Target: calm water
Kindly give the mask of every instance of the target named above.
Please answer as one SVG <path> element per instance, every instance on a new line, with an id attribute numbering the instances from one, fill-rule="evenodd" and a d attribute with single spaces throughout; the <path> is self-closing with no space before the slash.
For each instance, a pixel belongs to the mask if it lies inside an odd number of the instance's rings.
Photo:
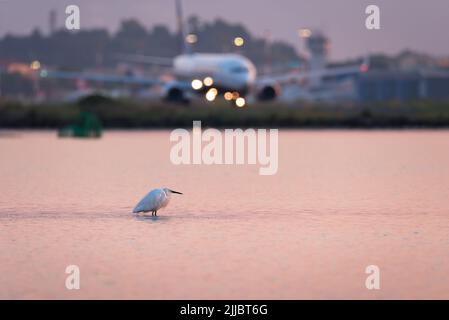
<path id="1" fill-rule="evenodd" d="M 0 139 L 0 298 L 132 298 L 145 299 L 188 298 L 283 299 L 316 298 L 449 298 L 449 131 L 373 131 L 284 131 L 280 133 L 279 172 L 274 176 L 258 176 L 258 166 L 173 166 L 169 159 L 169 131 L 143 132 L 107 132 L 101 140 L 58 139 L 54 132 L 2 132 Z M 173 196 L 172 201 L 157 219 L 134 217 L 130 212 L 141 197 L 151 189 L 162 185 L 184 192 L 184 196 Z M 381 269 L 381 291 L 368 291 L 365 286 L 365 268 L 373 263 Z M 70 291 L 65 288 L 65 267 L 71 264 L 79 265 L 81 272 L 81 289 Z"/>

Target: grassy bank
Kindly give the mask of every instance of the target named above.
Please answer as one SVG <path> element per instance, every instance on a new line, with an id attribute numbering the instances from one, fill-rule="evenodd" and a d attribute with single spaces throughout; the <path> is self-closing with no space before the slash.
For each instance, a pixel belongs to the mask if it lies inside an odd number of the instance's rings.
<path id="1" fill-rule="evenodd" d="M 141 103 L 130 101 L 115 101 L 104 99 L 93 99 L 75 104 L 26 104 L 8 101 L 0 102 L 0 128 L 59 128 L 76 122 L 82 112 L 89 112 L 97 116 L 105 128 L 163 128 L 192 127 L 192 120 L 201 120 L 204 126 L 221 128 L 226 127 L 319 128 L 405 128 L 410 127 L 449 128 L 449 102 L 414 102 L 405 104 L 391 103 L 351 106 L 312 104 L 299 103 L 295 106 L 288 106 L 280 104 L 265 104 L 253 105 L 243 109 L 232 108 L 227 104 L 221 103 L 184 106 L 164 104 L 159 102 Z"/>

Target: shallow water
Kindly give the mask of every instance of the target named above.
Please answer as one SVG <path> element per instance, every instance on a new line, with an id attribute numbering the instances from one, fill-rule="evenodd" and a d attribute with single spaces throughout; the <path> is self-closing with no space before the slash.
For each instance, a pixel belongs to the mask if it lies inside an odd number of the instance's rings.
<path id="1" fill-rule="evenodd" d="M 280 131 L 279 170 L 275 176 L 259 176 L 259 166 L 173 166 L 169 158 L 169 131 L 106 132 L 101 140 L 58 139 L 54 132 L 21 132 L 0 133 L 0 298 L 110 298 L 165 299 L 230 298 L 235 299 L 364 298 L 449 298 L 449 131 Z M 170 205 L 159 213 L 159 218 L 135 217 L 130 213 L 133 207 L 150 189 L 164 186 L 184 192 L 183 196 L 173 195 Z M 66 266 L 79 265 L 81 273 L 81 290 L 66 290 Z M 367 290 L 365 268 L 369 265 L 378 265 L 381 273 L 381 290 Z"/>

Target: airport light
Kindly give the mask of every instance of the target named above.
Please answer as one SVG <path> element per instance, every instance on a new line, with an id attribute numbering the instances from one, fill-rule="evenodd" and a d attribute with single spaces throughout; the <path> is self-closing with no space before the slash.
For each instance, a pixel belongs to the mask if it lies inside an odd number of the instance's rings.
<path id="1" fill-rule="evenodd" d="M 193 88 L 195 90 L 200 90 L 203 86 L 203 82 L 201 80 L 195 79 L 191 82 L 192 89 Z"/>
<path id="2" fill-rule="evenodd" d="M 39 61 L 37 60 L 33 61 L 30 65 L 30 69 L 35 70 L 39 70 L 41 67 L 41 65 Z"/>
<path id="3" fill-rule="evenodd" d="M 214 81 L 213 78 L 209 77 L 207 77 L 203 79 L 203 81 L 204 85 L 209 87 L 213 85 Z"/>
<path id="4" fill-rule="evenodd" d="M 185 39 L 186 42 L 190 44 L 193 44 L 197 43 L 198 39 L 197 35 L 193 34 L 188 34 Z"/>
<path id="5" fill-rule="evenodd" d="M 218 93 L 217 89 L 213 88 L 209 90 L 206 94 L 206 99 L 211 102 L 215 100 Z"/>
<path id="6" fill-rule="evenodd" d="M 365 73 L 369 71 L 369 68 L 367 64 L 365 63 L 364 63 L 360 65 L 360 71 L 363 73 Z"/>
<path id="7" fill-rule="evenodd" d="M 41 70 L 40 75 L 42 78 L 46 78 L 48 75 L 48 71 L 46 69 L 42 69 L 44 70 Z"/>
<path id="8" fill-rule="evenodd" d="M 304 28 L 303 29 L 299 29 L 298 32 L 299 36 L 302 38 L 310 38 L 312 34 L 312 31 L 310 29 Z"/>
<path id="9" fill-rule="evenodd" d="M 230 92 L 226 92 L 224 95 L 224 97 L 226 101 L 230 101 L 233 100 L 233 94 Z"/>
<path id="10" fill-rule="evenodd" d="M 241 108 L 245 106 L 246 104 L 246 100 L 242 97 L 240 97 L 236 99 L 236 103 L 235 101 L 237 107 Z"/>
<path id="11" fill-rule="evenodd" d="M 234 40 L 234 45 L 238 47 L 239 47 L 243 46 L 245 42 L 243 38 L 241 37 L 236 37 Z"/>

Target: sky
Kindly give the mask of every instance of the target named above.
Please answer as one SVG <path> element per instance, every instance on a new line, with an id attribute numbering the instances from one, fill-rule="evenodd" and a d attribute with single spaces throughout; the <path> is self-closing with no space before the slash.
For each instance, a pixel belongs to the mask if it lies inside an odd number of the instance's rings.
<path id="1" fill-rule="evenodd" d="M 449 30 L 449 0 L 229 0 L 182 0 L 186 17 L 193 14 L 208 22 L 219 17 L 228 21 L 242 23 L 255 35 L 262 36 L 268 32 L 274 40 L 284 40 L 294 45 L 301 53 L 305 49 L 298 36 L 297 29 L 305 27 L 322 29 L 331 40 L 331 60 L 339 60 L 354 57 L 368 53 L 379 52 L 394 54 L 406 49 L 410 49 L 441 56 L 449 56 L 449 43 L 447 34 Z M 112 31 L 116 30 L 122 20 L 126 18 L 136 18 L 147 27 L 162 23 L 174 30 L 176 24 L 174 5 L 174 0 L 0 0 L 0 36 L 10 33 L 15 34 L 26 34 L 36 27 L 48 33 L 48 14 L 51 9 L 56 9 L 58 14 L 58 24 L 63 27 L 65 18 L 65 6 L 72 4 L 79 5 L 81 13 L 81 28 L 105 27 Z M 365 26 L 365 7 L 373 3 L 380 7 L 381 30 L 367 30 Z"/>

